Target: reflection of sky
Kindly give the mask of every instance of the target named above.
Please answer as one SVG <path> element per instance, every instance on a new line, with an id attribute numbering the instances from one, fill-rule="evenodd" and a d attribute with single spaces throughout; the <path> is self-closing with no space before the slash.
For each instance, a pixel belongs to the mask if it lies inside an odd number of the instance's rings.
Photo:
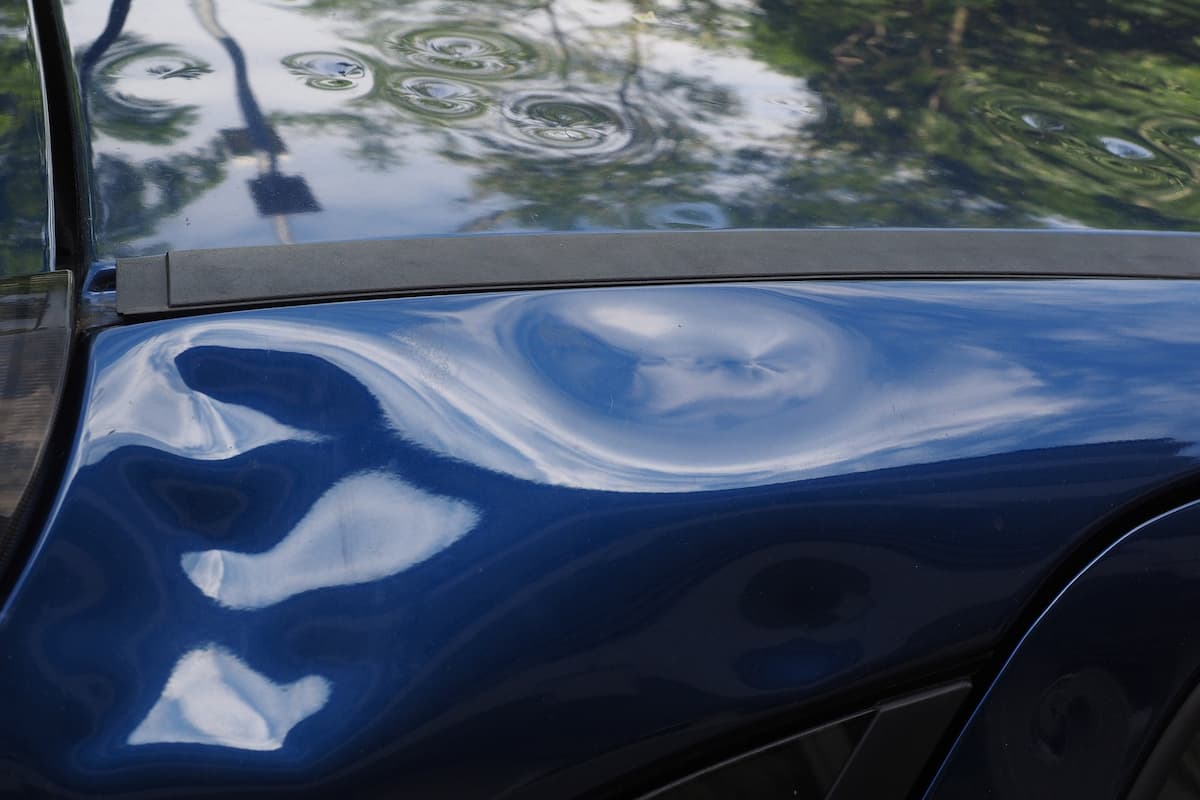
<path id="1" fill-rule="evenodd" d="M 97 392 L 93 413 L 115 421 L 127 407 L 173 407 L 193 396 L 209 415 L 188 441 L 203 442 L 206 428 L 229 429 L 221 414 L 259 413 L 211 401 L 172 374 L 177 355 L 195 347 L 253 348 L 309 354 L 353 377 L 371 393 L 396 434 L 434 452 L 538 483 L 618 491 L 688 491 L 773 483 L 1021 448 L 1164 436 L 1185 375 L 1163 381 L 1171 346 L 1194 313 L 1177 286 L 1171 299 L 1153 284 L 1124 282 L 1119 305 L 1099 283 L 1073 282 L 1050 284 L 825 284 L 614 289 L 331 305 L 172 323 L 127 357 L 124 368 L 157 378 L 123 383 L 120 395 Z M 188 566 L 199 586 L 209 586 L 221 563 L 230 575 L 231 557 L 208 555 Z M 454 531 L 469 529 L 473 512 L 439 505 Z M 1014 333 L 1016 308 L 1036 324 L 1027 340 Z M 251 448 L 284 433 L 268 426 L 243 442 Z M 209 592 L 233 606 L 250 600 L 223 586 Z M 225 436 L 209 456 L 197 448 L 196 457 L 231 457 Z M 103 454 L 116 445 L 103 436 L 90 447 Z M 170 448 L 184 431 L 158 432 Z M 319 504 L 310 521 L 316 530 L 325 511 Z M 1107 323 L 1098 326 L 1096 314 L 1107 309 Z M 292 546 L 304 552 L 304 534 Z M 285 564 L 293 555 L 271 554 Z"/>
<path id="2" fill-rule="evenodd" d="M 99 437 L 86 448 L 88 463 L 96 463 L 117 448 L 138 445 L 152 446 L 183 456 L 207 460 L 226 458 L 274 442 L 293 440 L 315 442 L 323 438 L 319 434 L 297 430 L 248 407 L 228 404 L 208 396 L 189 391 L 170 359 L 174 355 L 148 343 L 135 346 L 120 363 L 96 377 L 94 419 L 96 427 L 84 430 L 84 437 Z"/>
<path id="3" fill-rule="evenodd" d="M 470 531 L 478 521 L 478 513 L 464 502 L 433 496 L 386 475 L 367 473 L 345 478 L 320 497 L 307 515 L 270 550 L 252 554 L 215 550 L 184 554 L 181 565 L 191 581 L 206 595 L 225 606 L 246 609 L 260 609 L 306 591 L 327 587 L 354 585 L 378 580 L 398 573 L 441 551 Z"/>
<path id="4" fill-rule="evenodd" d="M 320 676 L 311 675 L 289 684 L 278 684 L 253 670 L 235 655 L 214 644 L 189 651 L 177 662 L 157 702 L 128 738 L 130 745 L 189 743 L 258 751 L 279 750 L 295 725 L 320 710 L 328 701 L 330 690 L 329 682 Z"/>
<path id="5" fill-rule="evenodd" d="M 532 5 L 514 0 L 290 3 L 261 0 L 215 0 L 216 17 L 245 56 L 252 95 L 285 149 L 276 166 L 286 180 L 259 190 L 285 202 L 255 204 L 248 188 L 266 160 L 230 144 L 228 133 L 245 129 L 229 52 L 197 21 L 191 0 L 134 3 L 124 33 L 101 62 L 89 92 L 102 254 L 274 243 L 286 227 L 297 242 L 477 232 L 653 228 L 882 226 L 1194 228 L 1195 123 L 1180 99 L 1148 78 L 1186 74 L 1189 54 L 1149 41 L 1147 61 L 1108 37 L 1104 25 L 1054 31 L 1068 62 L 1125 64 L 1139 72 L 1117 91 L 1100 68 L 1082 67 L 1051 92 L 1026 37 L 1041 26 L 998 3 L 989 15 L 972 15 L 967 49 L 947 48 L 938 10 L 918 21 L 903 2 L 880 2 L 877 34 L 830 39 L 843 25 L 835 18 L 808 33 L 788 29 L 788 4 L 726 0 L 702 3 L 656 2 L 653 16 L 632 0 L 560 0 Z M 106 26 L 107 3 L 81 0 L 64 7 L 74 51 L 82 54 Z M 1126 8 L 1120 21 L 1154 14 Z"/>
<path id="6" fill-rule="evenodd" d="M 633 25 L 634 4 L 575 0 L 555 4 L 556 15 L 505 4 L 452 6 L 441 2 L 407 2 L 393 11 L 373 11 L 369 23 L 332 12 L 325 15 L 267 2 L 217 2 L 219 22 L 244 50 L 253 91 L 287 147 L 280 170 L 303 175 L 324 208 L 337 212 L 296 215 L 289 220 L 298 241 L 490 229 L 538 229 L 557 224 L 533 219 L 500 219 L 515 203 L 503 190 L 484 192 L 475 183 L 499 156 L 515 154 L 538 161 L 560 154 L 553 139 L 529 140 L 503 122 L 518 97 L 533 95 L 597 105 L 621 115 L 620 148 L 573 152 L 595 162 L 640 165 L 683 143 L 679 123 L 686 119 L 696 156 L 709 164 L 740 149 L 792 153 L 794 135 L 824 115 L 822 103 L 801 78 L 783 75 L 747 55 L 746 7 L 734 2 L 716 43 L 670 25 Z M 170 46 L 175 56 L 150 54 L 107 69 L 116 108 L 127 107 L 127 125 L 146 124 L 138 106 L 191 107 L 197 114 L 175 142 L 147 143 L 105 124 L 94 125 L 94 150 L 150 169 L 155 162 L 202 153 L 218 142 L 222 130 L 245 128 L 234 94 L 234 79 L 228 53 L 197 22 L 188 0 L 161 0 L 150 6 L 135 3 L 124 30 L 125 39 Z M 227 176 L 180 212 L 163 219 L 141 250 L 202 248 L 222 244 L 274 243 L 274 227 L 259 217 L 245 183 L 257 174 L 253 159 L 231 159 Z M 480 77 L 467 71 L 421 69 L 403 60 L 386 42 L 434 26 L 447 34 L 498 31 L 536 46 L 536 67 L 510 78 Z M 483 117 L 458 121 L 414 114 L 389 98 L 389 84 L 411 76 L 433 77 L 487 99 Z M 340 54 L 365 66 L 364 76 L 344 91 L 316 89 L 286 62 L 306 53 Z M 677 217 L 673 206 L 694 199 L 663 186 L 651 207 L 630 209 L 640 227 L 726 225 L 723 214 Z M 66 8 L 70 35 L 80 51 L 105 28 L 106 3 L 73 3 Z M 757 178 L 741 170 L 726 170 L 708 180 L 706 189 L 728 193 L 753 189 Z M 165 70 L 183 64 L 202 64 L 212 71 L 186 79 Z M 391 152 L 387 165 L 356 156 L 383 142 Z M 147 201 L 180 188 L 151 182 L 145 188 Z M 187 166 L 188 181 L 199 176 L 195 165 Z"/>

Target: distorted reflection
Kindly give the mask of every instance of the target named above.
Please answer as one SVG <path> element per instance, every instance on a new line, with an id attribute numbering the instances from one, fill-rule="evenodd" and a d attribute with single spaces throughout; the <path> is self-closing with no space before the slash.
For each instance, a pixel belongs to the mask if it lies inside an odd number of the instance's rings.
<path id="1" fill-rule="evenodd" d="M 159 698 L 145 718 L 128 737 L 130 745 L 182 743 L 201 744 L 256 751 L 279 750 L 291 730 L 300 722 L 316 713 L 328 702 L 331 686 L 325 678 L 313 674 L 288 684 L 277 683 L 253 670 L 235 655 L 216 645 L 212 644 L 189 651 L 175 665 Z"/>
<path id="2" fill-rule="evenodd" d="M 465 502 L 429 494 L 392 477 L 377 473 L 366 473 L 345 478 L 322 495 L 305 517 L 270 550 L 251 554 L 216 549 L 182 555 L 182 566 L 191 581 L 207 596 L 230 608 L 259 609 L 314 589 L 367 583 L 394 575 L 442 551 L 477 526 L 479 513 Z"/>
<path id="3" fill-rule="evenodd" d="M 1072 372 L 1050 366 L 1054 352 L 1061 363 L 1074 364 L 1079 353 L 1128 349 L 1168 360 L 1180 330 L 1192 330 L 1187 304 L 1169 308 L 1148 284 L 1127 283 L 1118 310 L 1103 286 L 1072 285 L 1073 306 L 1063 306 L 1054 291 L 1007 284 L 925 284 L 821 284 L 613 289 L 378 302 L 230 316 L 219 324 L 181 323 L 156 336 L 103 382 L 94 411 L 118 431 L 89 445 L 89 453 L 105 453 L 124 442 L 216 453 L 207 428 L 166 423 L 133 432 L 119 415 L 129 405 L 198 414 L 234 447 L 266 442 L 291 430 L 257 410 L 208 395 L 203 385 L 187 385 L 176 371 L 182 353 L 201 348 L 286 352 L 312 358 L 370 394 L 387 427 L 403 440 L 459 461 L 539 483 L 616 491 L 681 492 L 766 484 L 995 452 L 997 448 L 1148 438 L 1164 435 L 1159 422 L 1182 397 L 1162 397 L 1162 382 L 1149 378 L 1116 384 L 1082 360 Z M 209 590 L 232 604 L 263 601 L 220 592 L 269 592 L 292 579 L 282 576 L 246 589 Z M 1043 326 L 1036 341 L 1013 343 L 1014 309 Z M 453 520 L 445 530 L 469 529 L 472 512 L 438 501 L 434 506 Z M 189 566 L 203 586 L 222 560 L 229 575 L 229 556 L 210 556 Z M 227 422 L 249 416 L 271 424 L 249 435 Z M 1089 307 L 1113 310 L 1108 329 L 1096 330 Z M 397 485 L 397 508 L 420 502 Z M 1136 396 L 1141 413 L 1133 420 L 1125 404 Z M 950 333 L 931 340 L 925 333 L 931 325 Z"/>
<path id="4" fill-rule="evenodd" d="M 69 35 L 80 52 L 96 41 L 112 47 L 86 84 L 99 199 L 104 211 L 98 227 L 101 253 L 224 245 L 484 231 L 723 227 L 903 226 L 1200 229 L 1200 125 L 1194 113 L 1200 6 L 1170 2 L 1050 4 L 1027 1 L 937 5 L 915 14 L 907 0 L 708 0 L 702 3 L 575 0 L 477 2 L 342 0 L 308 2 L 173 0 L 133 5 L 114 35 L 105 2 L 80 0 L 65 7 Z"/>
<path id="5" fill-rule="evenodd" d="M 326 438 L 323 434 L 300 430 L 280 422 L 265 413 L 242 405 L 224 402 L 207 395 L 190 391 L 174 362 L 175 353 L 150 341 L 133 347 L 119 365 L 94 376 L 96 387 L 92 412 L 98 426 L 82 433 L 89 463 L 96 463 L 118 448 L 132 446 L 148 446 L 190 458 L 206 460 L 227 459 L 271 443 L 284 441 L 319 442 Z M 130 408 L 140 408 L 136 417 L 129 413 Z"/>
<path id="6" fill-rule="evenodd" d="M 288 219 L 293 214 L 319 211 L 320 207 L 305 179 L 301 176 L 282 174 L 279 169 L 279 157 L 287 149 L 277 131 L 268 122 L 252 89 L 247 64 L 242 48 L 221 25 L 217 18 L 215 0 L 192 0 L 192 6 L 201 25 L 227 51 L 234 70 L 238 102 L 244 128 L 222 130 L 221 135 L 233 155 L 253 157 L 259 174 L 249 181 L 249 188 L 259 215 L 272 218 L 277 236 L 281 243 L 291 243 L 292 237 Z M 328 74 L 307 79 L 307 84 L 319 88 L 344 88 L 362 75 L 361 65 L 317 56 L 299 55 L 291 59 L 291 70 L 333 72 L 337 77 Z"/>

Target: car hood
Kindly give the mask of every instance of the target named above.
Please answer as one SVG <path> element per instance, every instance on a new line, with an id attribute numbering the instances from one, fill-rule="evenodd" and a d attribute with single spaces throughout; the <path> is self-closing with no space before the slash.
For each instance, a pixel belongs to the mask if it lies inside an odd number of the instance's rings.
<path id="1" fill-rule="evenodd" d="M 155 0 L 74 0 L 62 8 L 81 93 L 90 163 L 96 255 L 110 257 L 205 247 L 493 232 L 684 228 L 931 227 L 1095 227 L 1113 229 L 1200 230 L 1200 122 L 1194 114 L 1200 85 L 1199 7 L 1180 2 L 979 2 L 918 11 L 907 1 L 710 0 L 706 2 L 362 0 Z"/>

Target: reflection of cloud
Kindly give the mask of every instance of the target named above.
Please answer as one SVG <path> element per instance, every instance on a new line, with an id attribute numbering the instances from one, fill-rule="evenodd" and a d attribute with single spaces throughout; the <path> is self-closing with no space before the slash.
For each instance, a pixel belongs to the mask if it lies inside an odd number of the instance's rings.
<path id="1" fill-rule="evenodd" d="M 173 362 L 176 353 L 152 339 L 135 345 L 110 367 L 96 374 L 91 412 L 93 423 L 84 432 L 88 464 L 96 463 L 118 448 L 129 446 L 149 446 L 193 459 L 209 460 L 228 459 L 262 446 L 282 441 L 320 442 L 322 436 L 287 426 L 256 410 L 224 402 L 189 389 Z"/>
<path id="2" fill-rule="evenodd" d="M 177 663 L 159 698 L 146 717 L 129 736 L 128 744 L 194 743 L 257 751 L 278 750 L 293 727 L 322 708 L 329 699 L 330 683 L 320 676 L 308 676 L 290 684 L 281 685 L 256 672 L 234 655 L 214 644 L 187 652 Z"/>
<path id="3" fill-rule="evenodd" d="M 837 294 L 822 296 L 820 283 L 800 287 L 778 285 L 613 289 L 314 307 L 298 311 L 277 310 L 172 326 L 148 344 L 164 353 L 157 362 L 171 368 L 177 355 L 193 347 L 254 348 L 310 355 L 351 376 L 374 396 L 391 428 L 404 438 L 437 453 L 520 478 L 549 484 L 619 491 L 695 491 L 770 483 L 992 452 L 1082 417 L 1084 405 L 1108 402 L 1111 392 L 1094 398 L 1083 384 L 1053 385 L 1036 367 L 1037 359 L 966 321 L 938 316 L 972 302 L 972 293 L 934 285 L 929 293 L 948 292 L 944 300 L 910 304 L 901 316 L 888 311 L 897 288 L 864 286 L 851 323 Z M 230 582 L 231 555 L 194 557 L 188 568 L 204 586 L 220 568 Z M 997 289 L 990 314 L 1017 307 Z M 237 605 L 235 595 L 213 594 Z"/>
<path id="4" fill-rule="evenodd" d="M 342 480 L 325 493 L 289 534 L 269 551 L 251 554 L 220 550 L 186 553 L 181 563 L 189 578 L 204 594 L 231 608 L 260 609 L 313 589 L 365 583 L 391 576 L 433 556 L 469 532 L 478 523 L 478 512 L 465 502 L 431 495 L 394 478 L 374 473 L 364 473 Z"/>

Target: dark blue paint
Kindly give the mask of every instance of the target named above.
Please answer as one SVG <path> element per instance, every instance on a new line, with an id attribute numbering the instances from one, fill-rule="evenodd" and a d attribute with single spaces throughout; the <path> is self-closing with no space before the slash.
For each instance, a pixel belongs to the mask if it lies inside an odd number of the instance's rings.
<path id="1" fill-rule="evenodd" d="M 1059 596 L 1020 643 L 964 731 L 926 798 L 988 797 L 1033 800 L 1068 797 L 1124 798 L 1150 748 L 1193 685 L 1200 668 L 1200 631 L 1194 611 L 1200 603 L 1200 503 L 1194 503 L 1164 515 L 1128 534 L 1087 567 Z"/>
<path id="2" fill-rule="evenodd" d="M 103 330 L 93 341 L 80 433 L 52 519 L 0 623 L 0 786 L 11 794 L 158 790 L 186 795 L 264 786 L 359 796 L 564 796 L 775 712 L 962 661 L 994 645 L 1047 572 L 1111 511 L 1197 469 L 1200 285 L 1188 282 L 1027 281 L 1023 282 L 834 282 L 609 289 L 383 300 L 222 314 Z"/>

